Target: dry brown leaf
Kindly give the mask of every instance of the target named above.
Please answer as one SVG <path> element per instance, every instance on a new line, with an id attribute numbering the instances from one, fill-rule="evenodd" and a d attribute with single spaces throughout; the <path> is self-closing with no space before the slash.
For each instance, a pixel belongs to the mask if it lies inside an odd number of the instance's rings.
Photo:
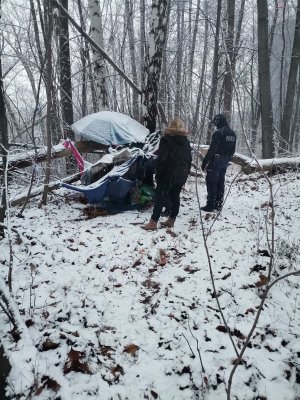
<path id="1" fill-rule="evenodd" d="M 262 274 L 259 275 L 260 280 L 258 282 L 257 281 L 255 285 L 257 286 L 255 287 L 261 287 L 267 284 L 268 282 L 268 277 Z"/>
<path id="2" fill-rule="evenodd" d="M 46 341 L 42 343 L 42 350 L 44 351 L 53 350 L 59 347 L 59 343 L 56 343 L 48 339 Z"/>
<path id="3" fill-rule="evenodd" d="M 63 371 L 65 375 L 72 371 L 75 372 L 79 372 L 87 374 L 91 374 L 90 368 L 89 368 L 88 364 L 80 361 L 80 359 L 84 358 L 85 357 L 85 353 L 71 349 L 69 353 L 68 354 L 68 358 L 64 366 L 64 367 Z"/>
<path id="4" fill-rule="evenodd" d="M 130 344 L 126 346 L 125 345 L 123 352 L 125 352 L 133 356 L 136 356 L 139 349 L 139 346 L 138 346 L 134 344 Z"/>

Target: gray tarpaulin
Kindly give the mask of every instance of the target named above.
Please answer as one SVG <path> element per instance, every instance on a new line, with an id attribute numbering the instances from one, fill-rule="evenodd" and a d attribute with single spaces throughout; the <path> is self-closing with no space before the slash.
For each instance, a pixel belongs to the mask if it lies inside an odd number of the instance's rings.
<path id="1" fill-rule="evenodd" d="M 87 116 L 76 122 L 71 126 L 75 133 L 79 135 L 84 139 L 94 141 L 106 145 L 119 145 L 131 143 L 144 143 L 145 139 L 149 132 L 150 131 L 138 122 L 126 115 L 116 112 L 106 111 L 102 111 Z"/>

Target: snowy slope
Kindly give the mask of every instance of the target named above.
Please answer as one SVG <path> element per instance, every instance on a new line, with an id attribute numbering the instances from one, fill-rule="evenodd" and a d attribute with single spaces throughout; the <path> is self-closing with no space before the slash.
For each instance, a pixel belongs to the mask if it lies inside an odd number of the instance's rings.
<path id="1" fill-rule="evenodd" d="M 17 219 L 15 209 L 11 210 L 10 224 L 13 254 L 13 292 L 24 322 L 28 327 L 28 335 L 15 342 L 10 332 L 11 328 L 4 314 L 0 312 L 0 336 L 12 367 L 6 392 L 14 399 L 61 399 L 65 400 L 108 399 L 159 399 L 163 400 L 226 399 L 226 387 L 236 354 L 221 319 L 211 281 L 198 206 L 195 178 L 191 177 L 182 194 L 182 206 L 174 230 L 159 229 L 155 232 L 144 232 L 139 225 L 150 218 L 151 209 L 107 215 L 79 201 L 79 196 L 60 189 L 46 206 L 39 208 L 33 203 L 25 210 L 25 219 Z M 208 248 L 219 301 L 238 351 L 241 347 L 253 323 L 264 286 L 260 287 L 270 259 L 267 239 L 271 234 L 271 219 L 265 203 L 270 200 L 267 181 L 257 173 L 247 177 L 239 174 L 233 166 L 227 175 L 228 196 L 221 215 L 202 213 L 204 234 L 208 234 Z M 233 378 L 232 399 L 247 400 L 253 399 L 294 400 L 300 395 L 300 276 L 293 276 L 279 282 L 271 290 L 248 348 Z M 300 181 L 298 175 L 292 173 L 272 177 L 275 209 L 275 266 L 273 278 L 300 268 L 299 218 L 300 214 Z M 0 243 L 1 276 L 6 280 L 9 264 L 9 241 L 6 237 Z M 205 203 L 206 192 L 204 180 L 200 179 L 197 186 L 201 206 Z M 203 373 L 199 355 L 203 363 Z"/>

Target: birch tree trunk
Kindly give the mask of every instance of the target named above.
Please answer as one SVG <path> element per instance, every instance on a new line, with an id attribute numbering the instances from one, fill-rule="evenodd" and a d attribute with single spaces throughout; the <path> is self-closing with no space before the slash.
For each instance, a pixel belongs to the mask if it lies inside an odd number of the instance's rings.
<path id="1" fill-rule="evenodd" d="M 157 107 L 159 84 L 161 72 L 162 58 L 167 36 L 167 0 L 152 0 L 152 8 L 150 25 L 149 42 L 147 47 L 146 62 L 146 82 L 143 91 L 143 104 L 145 108 L 143 117 L 143 121 L 146 127 L 153 133 L 156 129 L 156 125 L 158 112 Z"/>
<path id="2" fill-rule="evenodd" d="M 106 86 L 106 82 L 105 61 L 102 55 L 96 50 L 92 47 L 93 60 L 94 66 L 93 72 L 96 85 L 96 90 L 98 102 L 99 111 L 107 110 L 109 109 L 108 100 L 108 95 Z M 104 44 L 102 22 L 102 15 L 100 9 L 99 0 L 88 0 L 89 12 L 91 24 L 91 38 L 102 48 L 104 48 Z"/>
<path id="3" fill-rule="evenodd" d="M 268 42 L 268 0 L 257 0 L 257 16 L 258 20 L 257 29 L 258 53 L 258 73 L 259 81 L 260 101 L 261 117 L 262 139 L 262 158 L 273 158 L 275 155 L 275 151 L 273 131 L 273 121 L 272 106 L 270 80 L 270 56 Z"/>
<path id="4" fill-rule="evenodd" d="M 81 44 L 80 51 L 80 55 L 82 66 L 82 74 L 81 95 L 82 99 L 81 100 L 81 112 L 82 112 L 81 116 L 83 117 L 87 115 L 87 83 L 88 77 L 87 64 L 88 46 L 86 40 L 81 35 L 80 40 Z M 80 25 L 83 30 L 86 30 L 82 11 L 81 0 L 77 1 L 80 21 Z"/>

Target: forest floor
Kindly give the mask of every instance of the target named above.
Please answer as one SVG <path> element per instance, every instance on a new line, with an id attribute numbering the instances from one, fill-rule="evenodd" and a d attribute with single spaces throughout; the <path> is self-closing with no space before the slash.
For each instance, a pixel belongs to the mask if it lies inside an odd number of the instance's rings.
<path id="1" fill-rule="evenodd" d="M 37 200 L 32 200 L 26 209 L 23 218 L 17 218 L 17 209 L 10 209 L 8 236 L 0 241 L 1 276 L 6 282 L 10 262 L 13 267 L 12 281 L 13 295 L 10 305 L 20 311 L 21 338 L 16 336 L 4 313 L 0 313 L 0 338 L 12 368 L 7 379 L 6 393 L 13 399 L 84 400 L 88 399 L 115 400 L 155 399 L 168 400 L 225 400 L 229 376 L 237 356 L 217 306 L 217 296 L 237 351 L 241 348 L 253 324 L 266 282 L 270 257 L 270 243 L 272 232 L 272 220 L 268 204 L 270 195 L 267 182 L 259 173 L 248 176 L 237 173 L 237 167 L 230 166 L 227 176 L 228 196 L 221 214 L 203 213 L 200 219 L 198 200 L 204 206 L 206 195 L 204 178 L 198 180 L 198 197 L 194 178 L 190 177 L 183 193 L 180 214 L 173 230 L 159 229 L 154 232 L 144 232 L 140 226 L 150 218 L 151 208 L 115 214 L 110 214 L 84 203 L 78 194 L 62 189 L 52 194 L 47 205 L 40 207 Z M 231 398 L 241 400 L 300 400 L 300 276 L 291 276 L 275 284 L 270 291 L 254 333 L 233 378 Z M 289 272 L 300 269 L 300 176 L 295 173 L 287 173 L 272 177 L 275 216 L 274 233 L 274 265 L 272 280 Z M 212 285 L 208 260 L 210 259 L 216 287 L 215 294 Z M 209 259 L 204 245 L 203 234 L 207 235 Z"/>

